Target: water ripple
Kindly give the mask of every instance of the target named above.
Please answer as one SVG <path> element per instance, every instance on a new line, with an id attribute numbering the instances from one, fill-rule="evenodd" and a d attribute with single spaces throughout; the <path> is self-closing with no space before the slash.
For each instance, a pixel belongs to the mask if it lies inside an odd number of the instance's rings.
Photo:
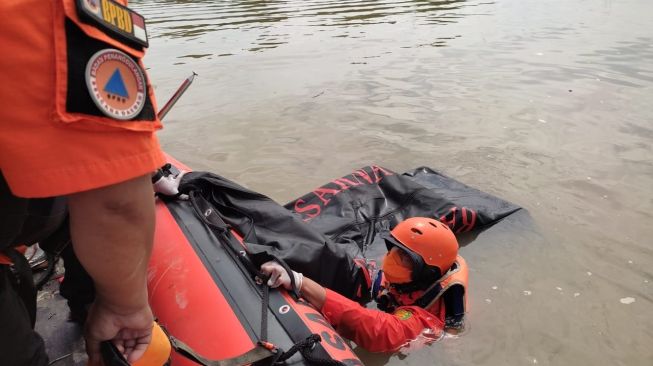
<path id="1" fill-rule="evenodd" d="M 189 40 L 200 39 L 205 35 L 217 32 L 260 30 L 265 34 L 265 30 L 272 27 L 278 28 L 295 28 L 299 27 L 316 28 L 321 31 L 331 28 L 348 28 L 384 24 L 394 24 L 405 19 L 406 14 L 412 16 L 423 25 L 441 25 L 453 23 L 465 16 L 463 9 L 492 4 L 488 2 L 460 0 L 423 0 L 385 1 L 364 0 L 342 1 L 226 1 L 143 0 L 130 3 L 148 18 L 150 37 L 181 38 Z M 273 48 L 292 41 L 291 37 L 287 36 L 275 42 L 274 47 L 254 42 L 241 50 L 256 51 Z M 437 48 L 446 44 L 445 38 L 430 44 Z M 351 37 L 340 34 L 335 37 Z M 365 38 L 359 34 L 356 38 Z"/>

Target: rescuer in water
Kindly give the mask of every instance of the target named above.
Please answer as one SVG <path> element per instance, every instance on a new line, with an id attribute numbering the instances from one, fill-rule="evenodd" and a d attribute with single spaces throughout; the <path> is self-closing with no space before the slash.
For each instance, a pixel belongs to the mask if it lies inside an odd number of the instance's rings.
<path id="1" fill-rule="evenodd" d="M 456 334 L 464 328 L 465 298 L 468 270 L 464 259 L 458 255 L 458 242 L 449 227 L 437 220 L 421 217 L 414 217 L 401 222 L 388 235 L 383 235 L 388 251 L 383 259 L 382 268 L 374 281 L 373 296 L 380 310 L 369 309 L 322 286 L 298 272 L 292 271 L 295 283 L 304 298 L 319 310 L 341 335 L 352 340 L 358 345 L 372 352 L 393 352 L 422 334 L 438 339 L 444 330 Z M 271 261 L 261 265 L 261 272 L 271 276 L 267 284 L 274 288 L 281 286 L 291 290 L 290 274 L 277 262 Z"/>

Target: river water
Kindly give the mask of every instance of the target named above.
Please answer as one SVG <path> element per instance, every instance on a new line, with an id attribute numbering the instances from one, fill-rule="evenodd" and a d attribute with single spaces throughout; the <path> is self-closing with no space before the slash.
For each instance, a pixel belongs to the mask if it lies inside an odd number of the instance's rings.
<path id="1" fill-rule="evenodd" d="M 469 330 L 459 338 L 447 338 L 423 349 L 387 357 L 358 352 L 367 365 L 653 365 L 653 92 L 653 2 L 646 0 L 579 0 L 427 1 L 355 0 L 219 1 L 143 0 L 130 3 L 147 17 L 151 45 L 146 61 L 161 104 L 193 70 L 200 76 L 169 115 L 159 136 L 165 150 L 196 169 L 213 171 L 270 196 L 283 203 L 356 168 L 373 163 L 401 172 L 424 165 L 527 208 L 537 228 L 529 231 L 502 224 L 485 232 L 461 250 L 470 265 Z"/>

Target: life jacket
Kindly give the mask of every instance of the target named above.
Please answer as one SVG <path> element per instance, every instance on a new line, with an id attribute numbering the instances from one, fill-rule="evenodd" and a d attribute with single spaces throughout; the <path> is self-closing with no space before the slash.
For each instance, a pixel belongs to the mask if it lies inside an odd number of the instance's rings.
<path id="1" fill-rule="evenodd" d="M 454 321 L 453 319 L 461 320 L 466 311 L 466 296 L 468 280 L 468 268 L 464 259 L 458 255 L 452 267 L 441 277 L 426 289 L 408 292 L 402 292 L 388 282 L 382 272 L 377 277 L 373 291 L 373 297 L 376 301 L 379 309 L 389 312 L 393 312 L 398 306 L 418 306 L 436 315 L 440 313 L 441 306 L 444 305 L 446 319 Z"/>

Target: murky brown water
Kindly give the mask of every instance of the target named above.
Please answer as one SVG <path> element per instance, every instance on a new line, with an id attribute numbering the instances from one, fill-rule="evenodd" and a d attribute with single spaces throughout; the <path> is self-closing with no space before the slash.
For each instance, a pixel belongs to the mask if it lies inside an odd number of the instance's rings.
<path id="1" fill-rule="evenodd" d="M 461 338 L 444 340 L 421 351 L 389 358 L 360 354 L 367 365 L 653 365 L 653 97 L 653 3 L 647 0 L 359 1 L 219 1 L 143 0 L 130 3 L 149 18 L 151 48 L 146 60 L 161 104 L 192 70 L 201 75 L 168 117 L 160 137 L 167 151 L 197 169 L 215 171 L 283 202 L 362 165 L 377 163 L 400 172 L 425 164 L 471 185 L 524 206 L 530 211 L 541 233 L 516 232 L 506 224 L 485 232 L 461 251 L 471 265 L 470 330 Z"/>

